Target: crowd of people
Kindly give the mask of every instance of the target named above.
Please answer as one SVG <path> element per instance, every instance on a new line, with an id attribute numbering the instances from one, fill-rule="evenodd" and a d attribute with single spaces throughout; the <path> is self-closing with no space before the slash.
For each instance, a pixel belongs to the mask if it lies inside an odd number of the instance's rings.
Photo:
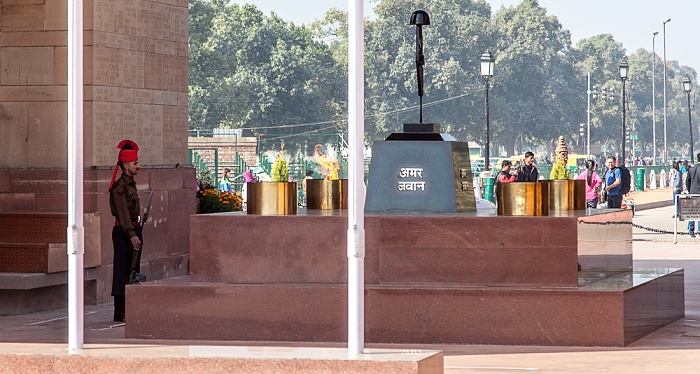
<path id="1" fill-rule="evenodd" d="M 629 193 L 631 180 L 628 169 L 619 167 L 617 159 L 613 156 L 608 156 L 605 160 L 606 169 L 602 177 L 598 172 L 598 163 L 593 159 L 586 160 L 584 169 L 575 179 L 586 181 L 586 204 L 588 208 L 600 208 L 602 203 L 609 208 L 621 208 L 624 195 Z M 520 182 L 535 182 L 539 180 L 539 172 L 535 165 L 533 152 L 526 152 L 522 163 L 514 167 L 512 161 L 506 160 L 502 161 L 501 170 L 495 175 L 495 185 Z M 700 193 L 700 173 L 697 174 L 699 179 L 697 187 Z"/>
<path id="2" fill-rule="evenodd" d="M 691 166 L 687 161 L 679 161 L 673 160 L 670 179 L 670 184 L 673 190 L 673 197 L 676 208 L 673 218 L 676 218 L 680 213 L 680 204 L 678 204 L 677 196 L 684 194 L 700 194 L 700 163 L 700 152 L 696 156 L 696 164 Z M 696 238 L 700 233 L 700 227 L 696 227 L 696 221 L 692 220 L 687 221 L 688 235 L 692 238 Z"/>

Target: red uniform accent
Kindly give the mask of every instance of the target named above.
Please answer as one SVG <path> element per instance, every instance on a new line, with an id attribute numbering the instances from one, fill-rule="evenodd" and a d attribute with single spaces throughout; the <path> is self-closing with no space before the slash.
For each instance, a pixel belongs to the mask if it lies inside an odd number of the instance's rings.
<path id="1" fill-rule="evenodd" d="M 134 141 L 126 139 L 121 141 L 117 146 L 120 151 L 118 157 L 118 161 L 115 167 L 112 178 L 110 183 L 109 190 L 111 190 L 113 186 L 116 179 L 117 174 L 119 167 L 119 162 L 133 162 L 138 160 L 138 153 L 139 147 Z"/>

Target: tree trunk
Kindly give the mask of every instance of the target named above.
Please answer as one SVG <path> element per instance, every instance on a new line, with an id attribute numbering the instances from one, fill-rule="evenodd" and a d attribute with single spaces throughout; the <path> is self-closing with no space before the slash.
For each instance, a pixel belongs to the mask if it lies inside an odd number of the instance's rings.
<path id="1" fill-rule="evenodd" d="M 506 152 L 506 156 L 514 155 L 516 154 L 515 149 L 515 138 L 506 138 L 504 141 Z"/>

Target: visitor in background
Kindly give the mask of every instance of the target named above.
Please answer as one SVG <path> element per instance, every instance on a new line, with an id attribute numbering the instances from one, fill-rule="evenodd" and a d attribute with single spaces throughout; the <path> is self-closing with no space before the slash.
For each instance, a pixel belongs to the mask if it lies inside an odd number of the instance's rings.
<path id="1" fill-rule="evenodd" d="M 501 170 L 497 173 L 494 181 L 494 185 L 496 201 L 498 201 L 499 188 L 501 183 L 512 183 L 516 181 L 517 174 L 513 175 L 510 173 L 512 165 L 512 162 L 509 160 L 503 160 Z"/>
<path id="2" fill-rule="evenodd" d="M 523 161 L 523 165 L 516 169 L 517 170 L 516 177 L 516 182 L 537 182 L 538 178 L 538 169 L 534 165 L 534 153 L 530 151 L 525 153 L 525 157 Z"/>
<path id="3" fill-rule="evenodd" d="M 683 192 L 683 179 L 679 169 L 679 163 L 675 161 L 672 165 L 671 174 L 671 186 L 673 189 L 673 198 L 674 206 L 676 203 L 676 196 Z M 679 213 L 679 208 L 676 204 L 675 212 L 672 218 L 675 218 Z"/>
<path id="4" fill-rule="evenodd" d="M 586 170 L 578 175 L 577 180 L 586 180 L 586 202 L 587 208 L 591 208 L 596 209 L 598 202 L 598 191 L 603 182 L 602 179 L 596 171 L 597 165 L 595 161 L 590 159 L 585 162 Z"/>
<path id="5" fill-rule="evenodd" d="M 607 169 L 605 175 L 605 190 L 607 194 L 607 198 L 608 208 L 621 208 L 622 199 L 621 190 L 621 173 L 620 168 L 616 167 L 616 158 L 613 156 L 609 156 L 606 160 Z"/>
<path id="6" fill-rule="evenodd" d="M 516 181 L 517 175 L 517 170 L 514 176 L 510 173 L 512 165 L 512 162 L 509 160 L 504 160 L 502 163 L 502 168 L 496 176 L 495 184 L 502 183 L 511 183 Z"/>
<path id="7" fill-rule="evenodd" d="M 220 182 L 220 189 L 222 192 L 226 192 L 233 193 L 232 184 L 230 180 L 229 173 L 232 171 L 228 168 L 226 168 L 225 167 L 223 176 Z"/>
<path id="8" fill-rule="evenodd" d="M 700 194 L 700 169 L 697 164 L 700 163 L 700 152 L 696 156 L 696 165 L 695 165 L 688 169 L 686 180 L 686 184 L 687 190 L 689 194 Z M 695 229 L 696 225 L 696 221 L 692 220 L 688 220 L 688 232 L 691 239 L 696 237 Z"/>

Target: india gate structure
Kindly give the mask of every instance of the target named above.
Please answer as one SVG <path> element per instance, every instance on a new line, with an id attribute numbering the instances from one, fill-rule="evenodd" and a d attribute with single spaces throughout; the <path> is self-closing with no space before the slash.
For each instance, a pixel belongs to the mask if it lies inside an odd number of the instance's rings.
<path id="1" fill-rule="evenodd" d="M 142 169 L 136 179 L 141 194 L 154 193 L 150 224 L 145 234 L 142 270 L 151 280 L 187 273 L 189 217 L 195 210 L 195 171 L 187 164 L 187 91 L 188 13 L 186 0 L 128 0 L 122 1 L 84 0 L 84 145 L 85 281 L 86 302 L 100 302 L 110 297 L 112 250 L 110 231 L 114 223 L 108 205 L 108 188 L 117 153 L 116 145 L 123 139 L 132 139 L 139 144 Z M 3 277 L 0 288 L 0 314 L 15 314 L 60 306 L 65 303 L 67 199 L 67 2 L 63 0 L 0 0 L 0 226 L 0 253 Z M 47 302 L 21 302 L 21 293 L 52 294 Z M 15 274 L 30 274 L 23 282 Z"/>

